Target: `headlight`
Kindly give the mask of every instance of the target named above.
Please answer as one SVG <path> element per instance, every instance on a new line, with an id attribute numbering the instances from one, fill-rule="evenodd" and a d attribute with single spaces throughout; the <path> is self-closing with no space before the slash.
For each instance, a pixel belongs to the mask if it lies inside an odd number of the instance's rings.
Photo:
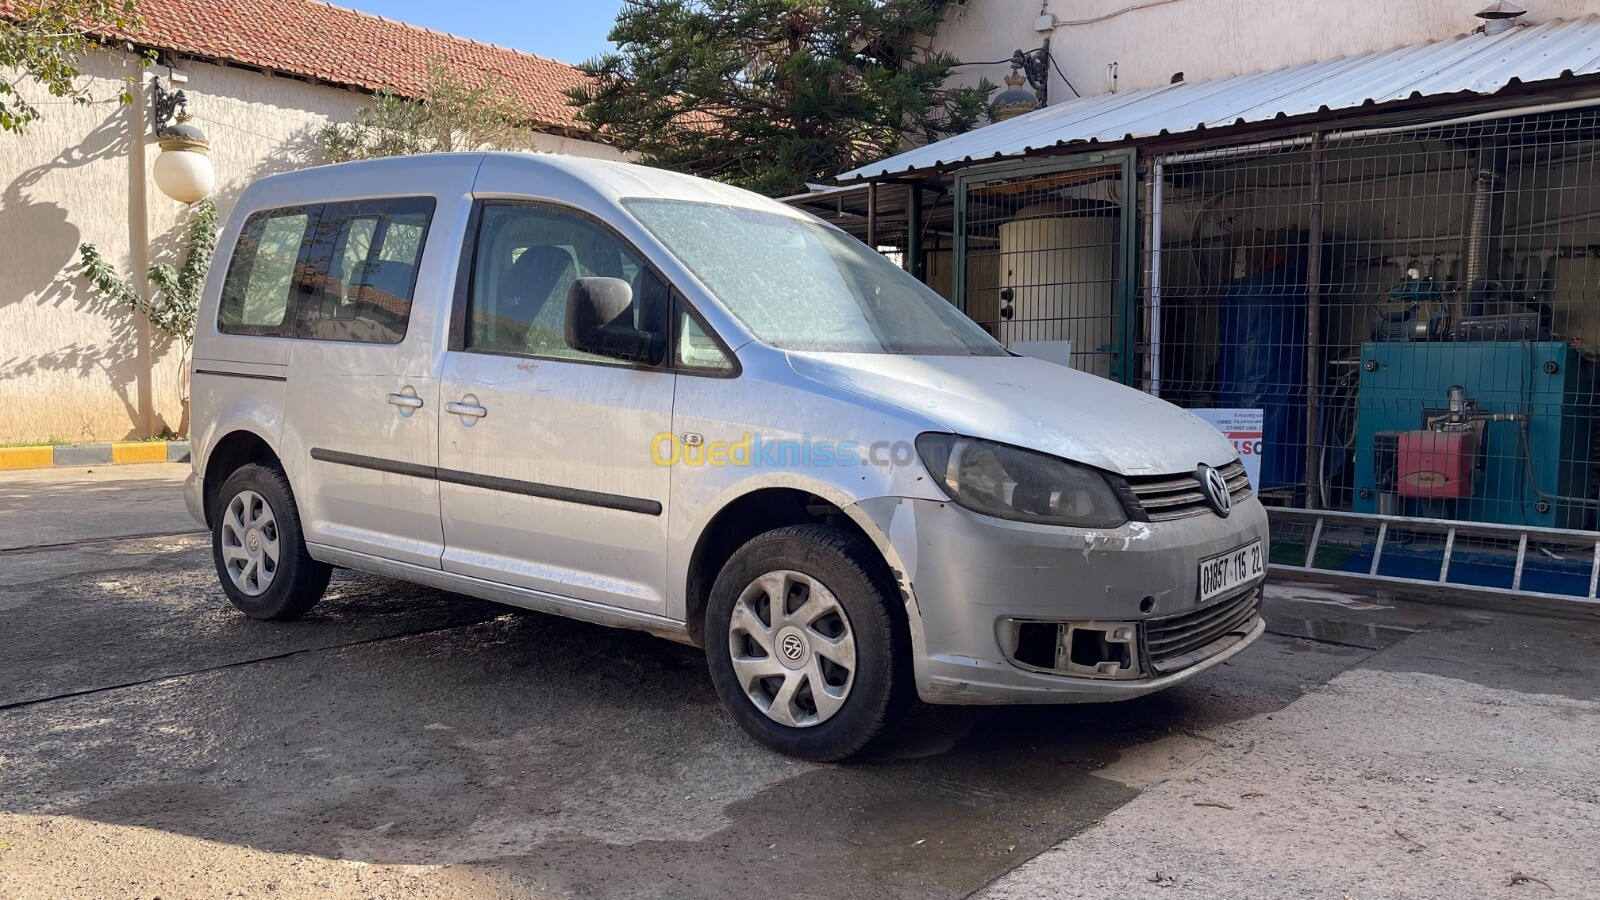
<path id="1" fill-rule="evenodd" d="M 927 433 L 917 437 L 916 446 L 924 465 L 957 504 L 975 512 L 1023 522 L 1081 527 L 1109 528 L 1124 524 L 1129 518 L 1115 491 L 1099 471 L 1049 456 L 997 443 L 948 434 Z"/>

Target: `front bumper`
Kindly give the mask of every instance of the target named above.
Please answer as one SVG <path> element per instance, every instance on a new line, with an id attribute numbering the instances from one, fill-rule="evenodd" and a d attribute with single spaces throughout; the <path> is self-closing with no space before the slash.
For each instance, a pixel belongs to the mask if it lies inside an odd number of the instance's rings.
<path id="1" fill-rule="evenodd" d="M 1134 698 L 1167 688 L 1231 658 L 1261 636 L 1265 623 L 1256 615 L 1245 634 L 1218 641 L 1204 657 L 1184 669 L 1134 678 L 1098 678 L 1041 671 L 1012 662 L 1002 649 L 998 626 L 1005 620 L 1144 623 L 1195 611 L 1199 606 L 1199 561 L 1268 537 L 1266 511 L 1254 496 L 1237 504 L 1228 518 L 1207 514 L 1161 523 L 1129 523 L 1113 530 L 1074 529 L 1013 522 L 975 514 L 948 502 L 895 498 L 861 504 L 884 531 L 903 572 L 902 587 L 910 599 L 917 685 L 921 698 L 930 703 L 961 704 L 1094 702 Z"/>
<path id="2" fill-rule="evenodd" d="M 1052 704 L 1127 700 L 1164 690 L 1230 659 L 1258 639 L 1265 632 L 1265 621 L 1258 617 L 1249 633 L 1203 661 L 1167 675 L 1131 680 L 1116 680 L 1052 675 L 1020 669 L 1003 658 L 977 659 L 929 658 L 918 674 L 918 689 L 922 699 L 927 703 L 963 705 L 1018 704 Z"/>

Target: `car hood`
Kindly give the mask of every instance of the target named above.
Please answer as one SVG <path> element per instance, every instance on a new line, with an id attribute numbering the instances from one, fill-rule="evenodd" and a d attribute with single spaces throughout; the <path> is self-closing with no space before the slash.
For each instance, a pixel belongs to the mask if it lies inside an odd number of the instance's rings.
<path id="1" fill-rule="evenodd" d="M 918 356 L 791 352 L 790 364 L 801 376 L 883 402 L 924 417 L 953 432 L 1027 448 L 1123 475 L 1173 474 L 1193 471 L 1199 463 L 1221 466 L 1237 457 L 1233 447 L 1210 424 L 1162 400 L 1106 379 L 1033 358 L 1019 357 Z"/>

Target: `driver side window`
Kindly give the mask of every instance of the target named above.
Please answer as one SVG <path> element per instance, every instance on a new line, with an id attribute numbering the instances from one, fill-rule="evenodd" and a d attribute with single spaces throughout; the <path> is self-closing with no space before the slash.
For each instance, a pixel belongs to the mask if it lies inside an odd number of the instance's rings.
<path id="1" fill-rule="evenodd" d="M 626 363 L 568 347 L 564 334 L 568 293 L 579 277 L 611 277 L 625 279 L 633 289 L 637 327 L 659 331 L 666 303 L 666 287 L 621 240 L 602 226 L 570 211 L 543 206 L 488 204 L 482 210 L 473 268 L 464 345 L 469 350 L 622 365 Z"/>

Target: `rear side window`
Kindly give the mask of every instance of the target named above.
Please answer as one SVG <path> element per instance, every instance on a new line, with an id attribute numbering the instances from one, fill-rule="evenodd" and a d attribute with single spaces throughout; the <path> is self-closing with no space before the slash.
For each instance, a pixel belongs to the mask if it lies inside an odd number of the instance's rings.
<path id="1" fill-rule="evenodd" d="M 247 219 L 236 245 L 223 286 L 217 325 L 222 333 L 256 335 L 287 335 L 293 327 L 292 307 L 303 274 L 300 264 L 306 244 L 311 235 L 317 210 L 314 206 L 257 212 Z"/>
<path id="2" fill-rule="evenodd" d="M 407 330 L 421 254 L 435 204 L 432 198 L 402 198 L 329 204 L 324 208 L 311 256 L 313 273 L 310 289 L 301 305 L 296 335 L 306 339 L 377 343 L 399 343 Z"/>
<path id="3" fill-rule="evenodd" d="M 433 198 L 393 198 L 323 204 L 257 212 L 246 220 L 228 268 L 219 308 L 218 330 L 224 333 L 370 343 L 399 343 L 407 330 L 420 259 L 435 206 Z"/>

